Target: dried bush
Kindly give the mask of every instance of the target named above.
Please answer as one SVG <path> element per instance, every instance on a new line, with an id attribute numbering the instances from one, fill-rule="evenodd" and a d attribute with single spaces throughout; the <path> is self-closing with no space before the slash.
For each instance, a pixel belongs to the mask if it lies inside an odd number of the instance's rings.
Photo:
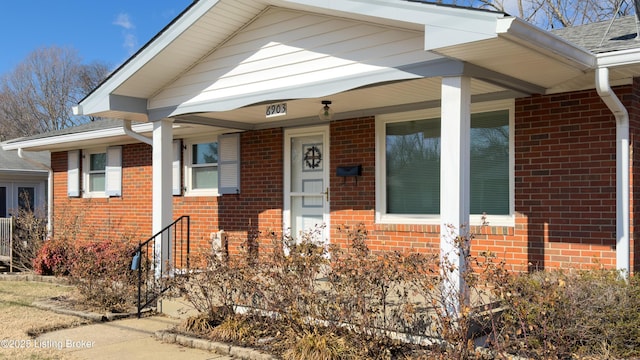
<path id="1" fill-rule="evenodd" d="M 379 334 L 385 339 L 387 333 L 378 330 L 404 332 L 419 332 L 418 328 L 425 327 L 424 316 L 420 314 L 417 304 L 412 300 L 410 282 L 418 275 L 416 263 L 425 259 L 417 254 L 407 255 L 396 252 L 371 252 L 366 245 L 368 233 L 362 224 L 352 227 L 343 226 L 339 229 L 347 234 L 350 246 L 346 249 L 333 248 L 331 252 L 332 270 L 329 274 L 328 281 L 331 287 L 331 296 L 335 299 L 327 310 L 334 310 L 328 317 L 340 323 L 346 323 L 357 327 L 359 332 L 368 336 Z"/>
<path id="2" fill-rule="evenodd" d="M 252 267 L 248 267 L 244 257 L 229 257 L 221 254 L 214 253 L 196 255 L 193 260 L 199 270 L 174 278 L 174 291 L 185 298 L 198 312 L 206 316 L 211 320 L 219 323 L 227 317 L 237 313 L 237 309 L 240 304 L 246 304 L 246 298 L 252 297 L 248 293 L 252 286 Z"/>
<path id="3" fill-rule="evenodd" d="M 72 206 L 69 204 L 62 204 L 56 207 L 56 212 L 52 219 L 53 225 L 53 231 L 50 238 L 39 244 L 35 241 L 33 243 L 33 249 L 37 248 L 33 257 L 32 263 L 33 269 L 37 274 L 46 275 L 64 276 L 69 274 L 71 262 L 75 251 L 75 244 L 85 240 L 94 238 L 92 229 L 94 228 L 84 223 L 85 214 L 91 210 L 92 203 L 83 201 L 82 205 L 76 206 Z M 30 238 L 40 238 L 39 229 L 37 221 L 38 216 L 26 215 L 25 222 L 30 225 L 26 228 L 35 229 L 28 232 Z M 84 238 L 79 238 L 81 233 L 87 234 Z M 92 226 L 98 226 L 97 223 Z"/>
<path id="4" fill-rule="evenodd" d="M 298 239 L 285 235 L 282 239 L 278 239 L 277 235 L 271 234 L 273 244 L 272 251 L 261 256 L 257 269 L 256 279 L 258 292 L 255 297 L 255 305 L 269 312 L 277 313 L 280 321 L 285 322 L 289 328 L 300 334 L 308 328 L 309 320 L 318 318 L 320 302 L 318 300 L 318 283 L 327 264 L 327 248 L 317 241 L 323 227 L 319 227 L 302 234 Z"/>
<path id="5" fill-rule="evenodd" d="M 197 324 L 219 324 L 208 335 L 217 339 L 261 347 L 287 358 L 348 359 L 484 359 L 507 358 L 513 354 L 537 358 L 554 359 L 584 356 L 614 358 L 640 356 L 640 281 L 632 277 L 627 283 L 615 272 L 600 270 L 573 273 L 553 272 L 526 274 L 512 274 L 495 254 L 487 252 L 472 256 L 470 250 L 474 234 L 452 235 L 455 250 L 454 263 L 437 255 L 405 254 L 397 252 L 373 252 L 367 246 L 368 234 L 363 225 L 341 227 L 349 239 L 349 247 L 327 249 L 314 241 L 320 228 L 295 239 L 271 234 L 272 245 L 269 252 L 259 252 L 255 234 L 250 235 L 254 246 L 234 256 L 208 255 L 205 268 L 186 276 L 182 290 L 205 316 Z M 459 270 L 459 275 L 466 285 L 463 292 L 453 293 L 457 302 L 451 302 L 450 288 L 443 286 L 443 279 L 453 270 Z M 433 341 L 430 346 L 419 346 L 396 340 L 395 335 L 404 335 L 405 339 Z M 480 351 L 474 341 L 485 337 L 487 349 Z"/>
<path id="6" fill-rule="evenodd" d="M 510 291 L 505 298 L 507 305 L 499 335 L 509 352 L 532 357 L 543 357 L 547 359 L 561 359 L 573 356 L 604 355 L 614 358 L 640 357 L 640 288 L 638 280 L 634 277 L 626 281 L 614 270 L 596 269 L 570 273 L 563 271 L 550 271 L 516 275 L 509 284 Z"/>
<path id="7" fill-rule="evenodd" d="M 121 312 L 130 310 L 133 305 L 137 295 L 137 274 L 131 270 L 131 259 L 136 246 L 126 238 L 116 240 L 106 240 L 79 244 L 75 249 L 69 273 L 72 282 L 77 288 L 85 304 L 114 312 Z"/>
<path id="8" fill-rule="evenodd" d="M 353 349 L 350 348 L 346 339 L 330 332 L 306 331 L 299 337 L 291 347 L 284 352 L 283 357 L 284 360 L 335 360 L 348 359 L 353 357 Z"/>
<path id="9" fill-rule="evenodd" d="M 47 226 L 45 212 L 39 209 L 33 210 L 28 209 L 20 209 L 15 219 L 13 247 L 13 265 L 16 270 L 24 272 L 33 270 L 34 260 L 37 256 L 47 236 Z"/>

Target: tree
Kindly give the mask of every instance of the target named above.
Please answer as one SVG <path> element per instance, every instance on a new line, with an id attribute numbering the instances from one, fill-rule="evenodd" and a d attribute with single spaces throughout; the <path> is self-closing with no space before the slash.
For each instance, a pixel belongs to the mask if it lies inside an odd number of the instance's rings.
<path id="1" fill-rule="evenodd" d="M 62 129 L 92 120 L 84 116 L 73 116 L 72 107 L 76 104 L 94 87 L 105 78 L 108 72 L 108 66 L 100 63 L 82 64 L 76 50 L 68 48 L 48 47 L 35 50 L 11 72 L 0 78 L 0 141 L 17 137 L 28 136 L 44 132 Z"/>
<path id="2" fill-rule="evenodd" d="M 626 16 L 634 13 L 634 2 L 630 0 L 426 0 L 430 2 L 479 8 L 505 12 L 518 17 L 539 27 L 547 30 L 609 20 L 614 16 Z"/>

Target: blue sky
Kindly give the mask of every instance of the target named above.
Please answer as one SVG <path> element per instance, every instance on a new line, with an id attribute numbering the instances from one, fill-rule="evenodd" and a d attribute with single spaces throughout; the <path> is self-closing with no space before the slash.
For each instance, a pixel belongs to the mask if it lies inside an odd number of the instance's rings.
<path id="1" fill-rule="evenodd" d="M 190 0 L 32 0 L 0 0 L 0 66 L 0 76 L 11 71 L 26 58 L 29 53 L 38 48 L 51 46 L 68 47 L 76 49 L 83 63 L 98 61 L 108 64 L 112 69 L 120 65 L 162 29 L 193 1 Z"/>

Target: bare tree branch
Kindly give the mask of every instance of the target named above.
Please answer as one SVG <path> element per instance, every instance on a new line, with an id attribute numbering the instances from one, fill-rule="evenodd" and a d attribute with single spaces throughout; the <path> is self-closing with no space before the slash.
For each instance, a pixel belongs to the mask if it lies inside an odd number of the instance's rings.
<path id="1" fill-rule="evenodd" d="M 2 140 L 31 135 L 43 132 L 61 129 L 89 121 L 88 117 L 73 116 L 72 106 L 76 104 L 107 75 L 108 69 L 106 65 L 97 63 L 83 66 L 76 51 L 68 48 L 50 47 L 37 49 L 31 53 L 11 72 L 0 78 L 0 130 L 2 130 Z"/>

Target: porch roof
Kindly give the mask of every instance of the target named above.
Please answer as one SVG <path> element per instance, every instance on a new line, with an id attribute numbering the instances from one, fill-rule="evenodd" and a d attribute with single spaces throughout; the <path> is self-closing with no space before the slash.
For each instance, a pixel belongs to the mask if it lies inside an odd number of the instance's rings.
<path id="1" fill-rule="evenodd" d="M 617 20 L 600 50 L 594 47 L 595 39 L 606 31 L 606 22 L 551 32 L 547 32 L 503 13 L 407 0 L 345 0 L 340 2 L 307 0 L 197 0 L 102 83 L 73 110 L 80 114 L 144 122 L 170 117 L 183 132 L 221 129 L 246 130 L 317 123 L 321 100 L 331 100 L 335 120 L 440 106 L 440 81 L 443 76 L 471 76 L 472 101 L 477 102 L 594 87 L 594 70 L 607 55 L 625 53 L 623 60 L 617 55 L 608 63 L 612 85 L 627 83 L 640 72 L 637 40 L 625 35 L 635 30 L 634 18 Z M 106 141 L 131 141 L 121 129 L 122 120 L 105 120 L 70 129 L 11 141 L 3 145 L 5 149 L 60 149 Z M 280 76 L 283 66 L 259 67 L 248 58 L 269 62 L 267 52 L 275 50 L 304 59 L 305 70 Z M 286 101 L 288 105 L 287 116 L 265 118 L 265 104 Z M 261 82 L 241 82 L 228 74 L 239 72 L 247 78 L 261 77 Z M 140 124 L 137 130 L 145 132 L 152 128 Z M 293 61 L 285 64 L 290 69 L 300 65 Z M 364 44 L 355 55 L 352 50 L 360 44 Z M 336 47 L 346 37 L 349 42 Z M 312 44 L 320 38 L 322 46 Z M 294 33 L 297 37 L 282 37 Z"/>
<path id="2" fill-rule="evenodd" d="M 301 0 L 201 0 L 194 3 L 77 106 L 76 113 L 141 121 L 153 121 L 169 117 L 185 122 L 200 123 L 241 130 L 307 123 L 315 119 L 322 99 L 331 99 L 339 118 L 416 108 L 439 102 L 439 77 L 462 75 L 473 76 L 472 91 L 477 99 L 513 97 L 541 93 L 583 74 L 595 66 L 595 57 L 588 51 L 504 13 L 402 0 L 345 0 L 340 2 Z M 294 53 L 299 57 L 286 68 L 249 62 L 257 59 L 267 63 L 270 50 Z M 265 103 L 287 101 L 291 113 L 277 120 L 264 119 Z M 386 28 L 387 42 L 369 40 L 356 32 L 362 29 L 376 31 Z M 339 42 L 330 36 L 352 39 L 341 47 L 328 45 Z M 356 46 L 359 39 L 364 43 L 357 53 L 344 48 Z M 324 36 L 320 45 L 312 43 L 321 31 Z M 292 70 L 301 61 L 311 68 Z M 234 65 L 215 67 L 226 60 L 235 61 Z M 238 74 L 256 78 L 253 82 L 245 81 Z M 198 77 L 204 80 L 186 83 L 186 79 Z M 299 36 L 294 38 L 280 35 L 295 33 Z M 400 34 L 408 34 L 404 38 L 393 39 Z M 277 70 L 286 74 L 278 78 Z"/>

